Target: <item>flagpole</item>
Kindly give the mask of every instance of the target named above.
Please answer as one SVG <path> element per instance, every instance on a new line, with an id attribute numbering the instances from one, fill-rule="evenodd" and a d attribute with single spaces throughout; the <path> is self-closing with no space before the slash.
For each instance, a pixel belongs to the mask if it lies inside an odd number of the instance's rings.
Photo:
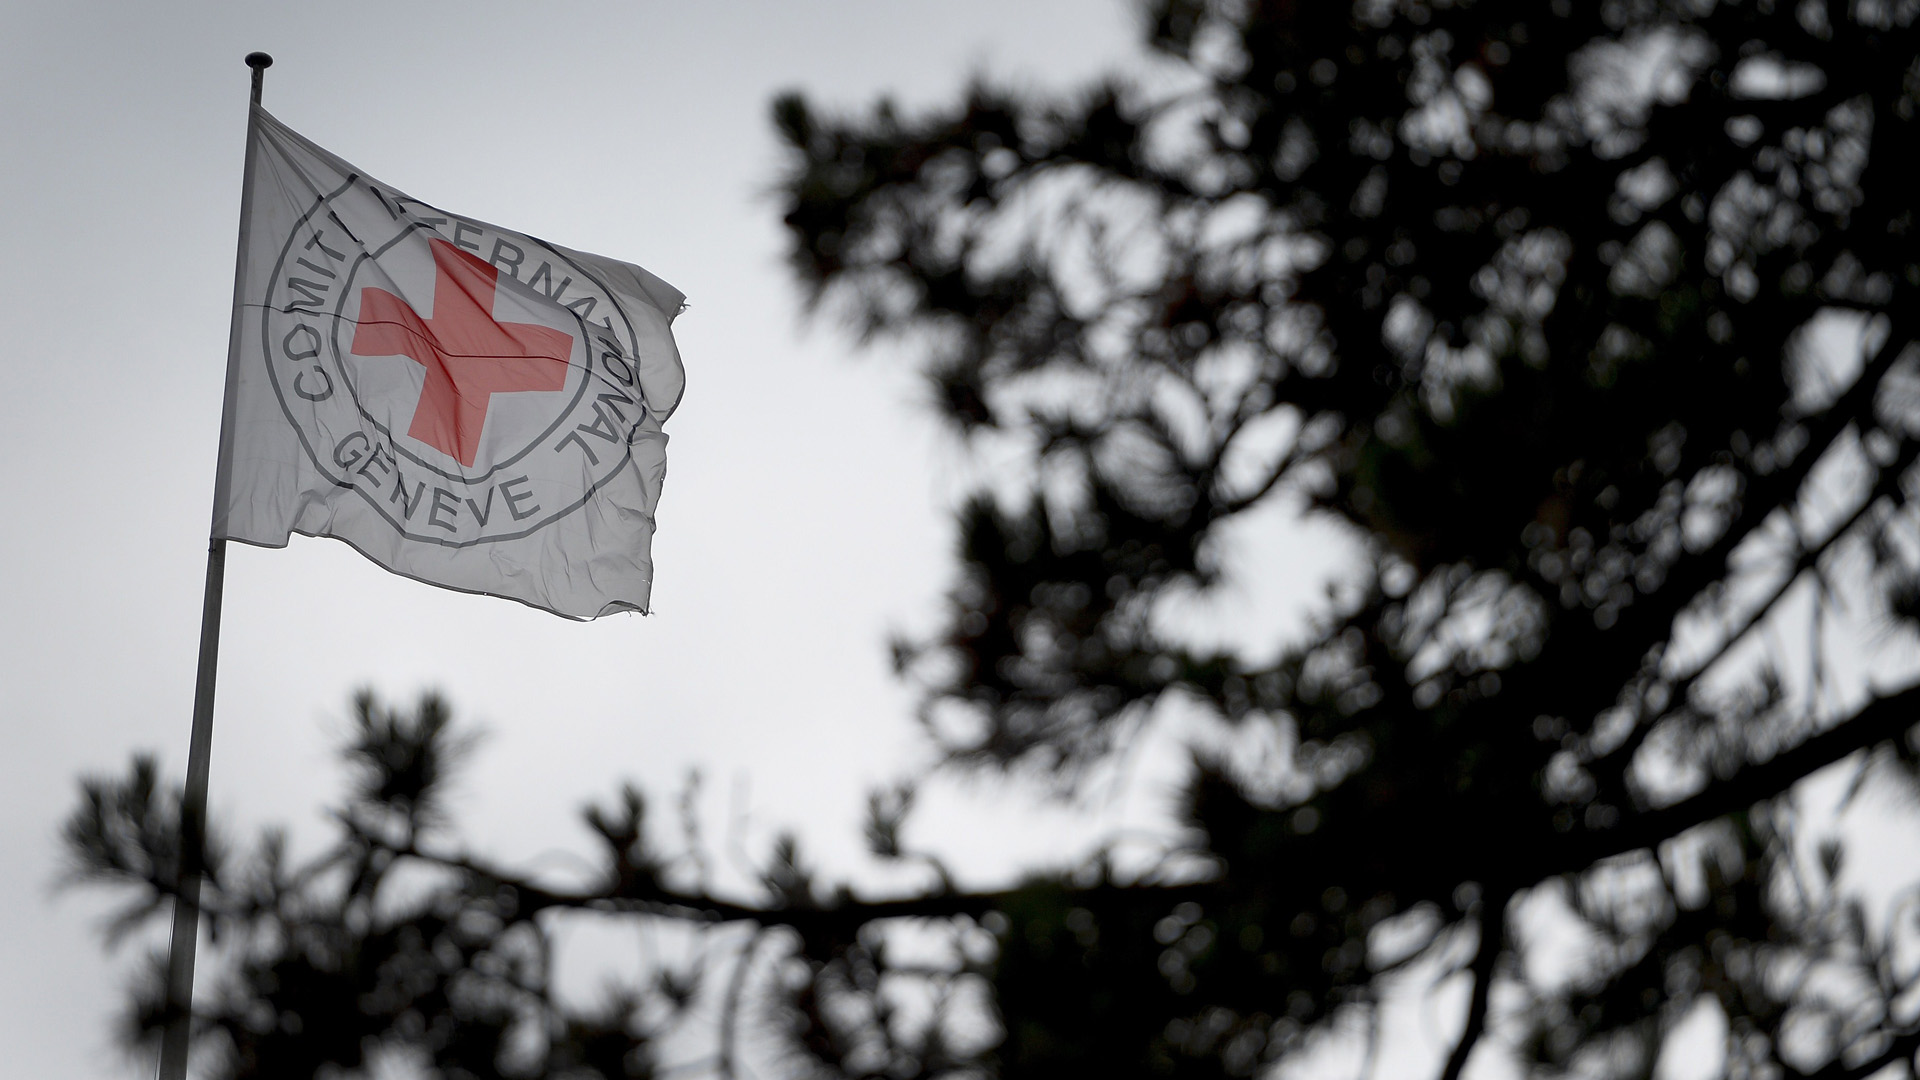
<path id="1" fill-rule="evenodd" d="M 216 536 L 210 539 L 206 574 L 187 774 L 180 809 L 180 874 L 174 908 L 167 978 L 167 1017 L 158 1069 L 158 1080 L 185 1080 L 191 1031 L 191 1011 L 205 845 L 205 830 L 213 714 L 223 595 L 226 539 Z M 230 337 L 229 373 L 241 329 L 241 307 L 252 174 L 252 111 L 250 107 Z M 251 71 L 250 106 L 260 105 L 265 70 L 273 61 L 265 52 L 252 52 L 244 58 Z M 226 496 L 228 417 L 223 417 L 216 504 Z M 215 505 L 215 518 L 224 518 L 223 507 Z M 222 410 L 233 408 L 230 391 Z"/>

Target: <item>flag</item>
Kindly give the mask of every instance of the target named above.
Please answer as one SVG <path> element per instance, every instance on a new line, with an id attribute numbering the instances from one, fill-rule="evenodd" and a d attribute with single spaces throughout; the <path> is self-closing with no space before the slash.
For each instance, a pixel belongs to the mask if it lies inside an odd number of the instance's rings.
<path id="1" fill-rule="evenodd" d="M 436 586 L 507 597 L 574 619 L 648 608 L 652 577 L 650 546 L 665 468 L 665 421 L 681 399 L 685 376 L 669 326 L 684 304 L 682 293 L 638 266 L 577 251 L 437 208 L 381 182 L 302 137 L 255 105 L 250 126 L 233 345 L 229 359 L 213 522 L 214 537 L 279 548 L 295 533 L 340 539 L 389 570 Z"/>

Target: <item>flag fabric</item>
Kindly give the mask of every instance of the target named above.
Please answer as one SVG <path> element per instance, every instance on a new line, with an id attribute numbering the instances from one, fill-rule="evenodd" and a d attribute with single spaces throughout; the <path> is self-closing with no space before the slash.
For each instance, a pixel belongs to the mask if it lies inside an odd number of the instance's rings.
<path id="1" fill-rule="evenodd" d="M 383 183 L 300 136 L 255 105 L 250 127 L 234 337 L 229 363 L 213 524 L 214 537 L 280 547 L 295 533 L 341 539 L 389 570 L 441 587 L 507 597 L 574 619 L 648 608 L 652 580 L 651 541 L 665 468 L 665 421 L 681 399 L 685 376 L 670 328 L 684 295 L 639 266 L 584 253 L 436 208 Z"/>

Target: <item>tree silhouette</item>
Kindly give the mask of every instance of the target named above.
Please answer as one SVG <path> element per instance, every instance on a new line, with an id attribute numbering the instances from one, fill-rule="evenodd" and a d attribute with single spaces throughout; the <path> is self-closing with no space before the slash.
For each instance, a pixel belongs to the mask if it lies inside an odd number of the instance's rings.
<path id="1" fill-rule="evenodd" d="M 1345 1038 L 1391 1043 L 1386 1002 L 1451 989 L 1445 1047 L 1426 1068 L 1448 1079 L 1497 1056 L 1538 1075 L 1648 1076 L 1690 1016 L 1718 1014 L 1722 1076 L 1911 1076 L 1920 1042 L 1920 927 L 1907 900 L 1869 909 L 1844 869 L 1863 855 L 1822 825 L 1803 778 L 1840 763 L 1842 789 L 1917 792 L 1912 619 L 1920 613 L 1920 527 L 1911 504 L 1920 439 L 1913 192 L 1920 189 L 1915 3 L 1656 0 L 1443 3 L 1157 0 L 1146 9 L 1153 60 L 1137 73 L 1055 98 L 981 84 L 944 110 L 827 115 L 795 95 L 777 103 L 794 271 L 814 304 L 920 348 L 938 407 L 963 438 L 1023 464 L 967 502 L 943 632 L 896 648 L 903 674 L 925 686 L 924 722 L 958 766 L 1030 771 L 1073 784 L 1158 712 L 1179 708 L 1265 739 L 1266 754 L 1199 754 L 1185 802 L 1192 846 L 1144 867 L 1109 858 L 989 894 L 952 885 L 884 900 L 817 883 L 789 841 L 769 855 L 759 896 L 722 897 L 648 838 L 638 792 L 587 818 L 605 846 L 603 882 L 571 892 L 466 856 L 434 832 L 432 791 L 454 745 L 436 701 L 403 715 L 363 700 L 353 757 L 364 764 L 331 854 L 297 870 L 273 846 L 218 865 L 208 906 L 233 959 L 204 1018 L 233 1076 L 304 1076 L 400 1046 L 441 1076 L 655 1076 L 667 1032 L 697 1035 L 713 1076 L 1251 1076 Z M 1223 567 L 1255 513 L 1292 504 L 1345 526 L 1362 558 L 1307 636 L 1283 649 L 1193 644 L 1166 615 L 1173 599 L 1235 587 Z M 606 910 L 668 925 L 708 946 L 582 1017 L 557 1004 L 544 981 L 548 914 Z M 67 837 L 83 876 L 133 887 L 123 926 L 135 926 L 168 894 L 173 806 L 140 764 L 126 780 L 93 783 Z M 910 790 L 875 795 L 869 843 L 895 859 Z M 938 960 L 895 961 L 903 932 L 939 940 Z M 395 868 L 418 864 L 430 880 L 383 901 Z"/>

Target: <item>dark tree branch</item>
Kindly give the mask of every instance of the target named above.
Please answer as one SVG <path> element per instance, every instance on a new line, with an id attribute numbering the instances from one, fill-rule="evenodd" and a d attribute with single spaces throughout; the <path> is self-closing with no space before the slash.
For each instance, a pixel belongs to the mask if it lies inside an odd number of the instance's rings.
<path id="1" fill-rule="evenodd" d="M 1902 478 L 1920 456 L 1920 440 L 1905 440 L 1897 461 L 1881 469 L 1873 487 L 1852 514 L 1818 543 L 1803 549 L 1775 589 L 1749 612 L 1736 627 L 1731 628 L 1712 652 L 1670 683 L 1667 708 L 1685 707 L 1692 688 L 1778 607 L 1808 570 L 1816 568 L 1823 557 L 1847 538 L 1876 505 L 1886 500 L 1898 498 Z M 1602 781 L 1610 790 L 1618 788 L 1618 776 L 1623 775 L 1659 717 L 1645 714 L 1621 745 L 1594 759 L 1591 768 L 1608 774 Z"/>
<path id="2" fill-rule="evenodd" d="M 1737 774 L 1671 806 L 1635 814 L 1613 829 L 1581 833 L 1555 845 L 1544 859 L 1547 869 L 1540 877 L 1577 871 L 1605 858 L 1653 846 L 1694 827 L 1774 797 L 1812 773 L 1859 751 L 1903 736 L 1920 721 L 1920 685 L 1876 699 L 1848 719 L 1763 762 L 1750 765 Z"/>
<path id="3" fill-rule="evenodd" d="M 1660 591 L 1625 608 L 1617 631 L 1658 641 L 1670 640 L 1672 624 L 1694 599 L 1728 576 L 1734 552 L 1775 513 L 1791 505 L 1825 455 L 1853 427 L 1863 432 L 1871 424 L 1877 395 L 1883 379 L 1914 339 L 1910 326 L 1913 317 L 1897 304 L 1892 308 L 1890 333 L 1848 389 L 1824 411 L 1804 419 L 1806 443 L 1789 464 L 1766 475 L 1747 475 L 1739 509 L 1714 542 L 1701 552 L 1684 557 L 1671 569 Z M 1549 638 L 1548 653 L 1587 645 L 1587 639 L 1579 635 Z M 1623 671 L 1605 681 L 1616 689 L 1628 682 L 1631 673 Z M 1638 664 L 1639 659 L 1623 653 L 1617 659 Z M 1561 665 L 1549 664 L 1537 670 L 1553 670 Z"/>

